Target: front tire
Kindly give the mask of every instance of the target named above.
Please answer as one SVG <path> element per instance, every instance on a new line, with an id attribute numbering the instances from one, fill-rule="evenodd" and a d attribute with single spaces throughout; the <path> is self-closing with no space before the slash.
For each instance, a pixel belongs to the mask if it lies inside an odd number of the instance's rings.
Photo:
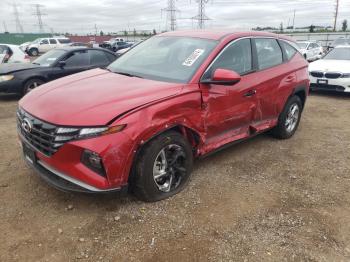
<path id="1" fill-rule="evenodd" d="M 299 125 L 301 117 L 302 111 L 302 103 L 299 97 L 297 96 L 292 96 L 287 102 L 284 109 L 283 110 L 279 117 L 277 126 L 273 129 L 272 130 L 272 135 L 277 138 L 280 139 L 287 139 L 293 136 L 297 129 Z"/>
<path id="2" fill-rule="evenodd" d="M 27 81 L 24 85 L 23 91 L 22 94 L 23 96 L 27 94 L 37 87 L 45 83 L 43 80 L 39 79 L 31 79 Z"/>
<path id="3" fill-rule="evenodd" d="M 39 54 L 39 52 L 37 48 L 31 48 L 28 52 L 30 56 L 38 56 Z"/>
<path id="4" fill-rule="evenodd" d="M 189 180 L 193 164 L 193 155 L 191 146 L 181 134 L 171 131 L 160 135 L 149 142 L 142 148 L 134 168 L 134 179 L 130 182 L 131 189 L 136 196 L 140 199 L 147 202 L 153 202 L 165 199 L 174 195 L 182 191 L 187 184 Z"/>

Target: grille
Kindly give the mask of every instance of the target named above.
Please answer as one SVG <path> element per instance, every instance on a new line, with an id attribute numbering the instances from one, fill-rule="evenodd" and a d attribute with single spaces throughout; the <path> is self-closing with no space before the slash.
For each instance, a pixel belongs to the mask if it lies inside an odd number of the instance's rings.
<path id="1" fill-rule="evenodd" d="M 336 79 L 341 77 L 342 75 L 341 73 L 335 72 L 327 72 L 326 74 L 325 72 L 325 77 L 331 79 Z"/>
<path id="2" fill-rule="evenodd" d="M 43 154 L 47 156 L 52 156 L 61 146 L 75 138 L 79 131 L 78 129 L 70 129 L 71 132 L 62 134 L 58 132 L 60 127 L 43 121 L 36 118 L 32 116 L 23 110 L 19 109 L 17 112 L 17 127 L 20 134 L 30 145 Z M 24 128 L 28 122 L 31 127 L 29 131 Z"/>
<path id="3" fill-rule="evenodd" d="M 336 85 L 332 85 L 318 84 L 311 83 L 310 86 L 311 88 L 318 89 L 328 90 L 339 91 L 344 91 L 345 89 L 344 87 Z"/>
<path id="4" fill-rule="evenodd" d="M 325 73 L 317 71 L 313 71 L 310 73 L 313 77 L 321 78 L 325 75 L 323 74 Z"/>

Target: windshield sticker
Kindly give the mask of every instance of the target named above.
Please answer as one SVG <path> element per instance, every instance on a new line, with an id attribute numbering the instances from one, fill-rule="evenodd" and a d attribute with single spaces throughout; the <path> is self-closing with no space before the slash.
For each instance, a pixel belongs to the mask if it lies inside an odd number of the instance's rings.
<path id="1" fill-rule="evenodd" d="M 203 49 L 196 49 L 184 62 L 182 65 L 184 66 L 188 66 L 189 67 L 193 65 L 199 57 L 203 54 L 205 50 Z"/>
<path id="2" fill-rule="evenodd" d="M 46 61 L 54 61 L 58 58 L 47 58 Z"/>

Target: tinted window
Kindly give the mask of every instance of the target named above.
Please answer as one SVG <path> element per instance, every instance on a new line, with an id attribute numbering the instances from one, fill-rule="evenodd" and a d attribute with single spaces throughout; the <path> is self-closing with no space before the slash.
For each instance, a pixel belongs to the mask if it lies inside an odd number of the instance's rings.
<path id="1" fill-rule="evenodd" d="M 110 62 L 105 54 L 105 52 L 103 51 L 93 50 L 89 50 L 90 60 L 90 64 L 93 65 L 109 64 Z"/>
<path id="2" fill-rule="evenodd" d="M 8 54 L 10 50 L 8 46 L 4 45 L 0 45 L 0 54 Z"/>
<path id="3" fill-rule="evenodd" d="M 59 43 L 64 44 L 72 43 L 71 42 L 71 40 L 69 39 L 57 39 Z"/>
<path id="4" fill-rule="evenodd" d="M 224 50 L 217 58 L 209 70 L 204 74 L 204 79 L 210 79 L 214 71 L 219 68 L 224 69 L 233 70 L 239 74 L 243 74 L 247 72 L 252 70 L 252 56 L 250 39 L 244 39 L 233 43 L 226 48 Z"/>
<path id="5" fill-rule="evenodd" d="M 43 39 L 45 40 L 42 40 L 40 44 L 49 44 L 48 40 L 47 39 Z"/>
<path id="6" fill-rule="evenodd" d="M 283 61 L 282 53 L 281 49 L 279 45 L 275 39 L 255 39 L 256 46 L 258 58 L 259 69 L 264 69 L 275 66 L 282 63 Z"/>
<path id="7" fill-rule="evenodd" d="M 104 53 L 107 57 L 110 62 L 113 62 L 116 58 L 116 56 L 112 54 L 105 52 Z"/>
<path id="8" fill-rule="evenodd" d="M 288 60 L 290 60 L 295 54 L 296 52 L 297 54 L 297 50 L 289 44 L 283 41 L 281 41 L 281 45 L 282 45 L 286 53 L 287 59 Z"/>
<path id="9" fill-rule="evenodd" d="M 49 39 L 51 45 L 52 44 L 57 44 L 57 41 L 54 39 Z"/>
<path id="10" fill-rule="evenodd" d="M 82 51 L 79 51 L 71 53 L 65 60 L 66 64 L 67 67 L 84 66 L 90 65 L 89 64 L 89 56 L 86 50 Z"/>

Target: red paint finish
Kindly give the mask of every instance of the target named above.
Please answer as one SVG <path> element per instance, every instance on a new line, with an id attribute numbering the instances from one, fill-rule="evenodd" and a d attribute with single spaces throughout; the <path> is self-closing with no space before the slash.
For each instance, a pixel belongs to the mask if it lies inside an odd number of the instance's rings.
<path id="1" fill-rule="evenodd" d="M 242 32 L 238 33 L 197 31 L 164 33 L 165 36 L 189 36 L 218 40 L 217 46 L 203 63 L 189 82 L 185 84 L 162 82 L 119 75 L 100 69 L 91 70 L 54 81 L 37 88 L 22 99 L 19 104 L 25 111 L 44 121 L 61 126 L 112 126 L 126 124 L 126 128 L 118 133 L 66 143 L 52 157 L 46 157 L 37 152 L 39 158 L 57 170 L 99 189 L 108 189 L 117 188 L 128 183 L 128 178 L 138 150 L 148 141 L 158 134 L 175 127 L 187 138 L 196 150 L 196 156 L 205 154 L 235 140 L 247 138 L 275 126 L 286 101 L 298 89 L 308 94 L 309 84 L 306 61 L 298 53 L 289 61 L 275 67 L 241 76 L 233 72 L 219 71 L 220 78 L 237 78 L 238 83 L 231 85 L 201 84 L 200 80 L 206 69 L 225 46 L 233 40 L 244 37 L 269 37 L 290 39 L 272 34 L 257 32 Z M 97 153 L 101 156 L 107 174 L 105 178 L 86 168 L 80 161 L 84 148 Z"/>

